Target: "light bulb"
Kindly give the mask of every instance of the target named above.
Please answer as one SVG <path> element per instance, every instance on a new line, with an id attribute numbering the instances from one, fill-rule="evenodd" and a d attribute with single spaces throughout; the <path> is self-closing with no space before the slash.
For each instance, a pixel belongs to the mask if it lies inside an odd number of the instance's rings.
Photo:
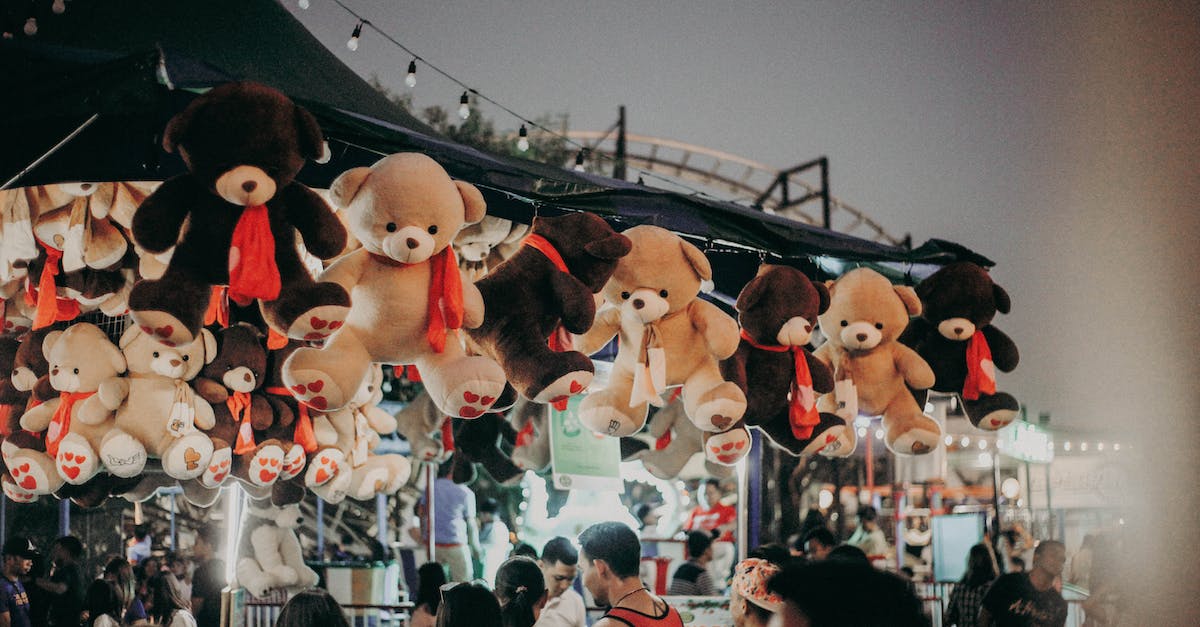
<path id="1" fill-rule="evenodd" d="M 1068 441 L 1063 444 L 1064 451 L 1070 451 L 1071 449 L 1071 442 Z"/>
<path id="2" fill-rule="evenodd" d="M 1113 450 L 1116 451 L 1120 451 L 1121 449 L 1121 445 L 1118 443 L 1114 443 L 1113 446 Z"/>
<path id="3" fill-rule="evenodd" d="M 310 4 L 309 0 L 299 0 L 298 3 L 299 8 L 303 10 L 307 10 L 310 8 Z"/>
<path id="4" fill-rule="evenodd" d="M 963 436 L 960 441 L 960 447 L 964 448 L 970 445 L 970 438 L 967 436 Z"/>
<path id="5" fill-rule="evenodd" d="M 944 439 L 944 444 L 948 447 L 952 445 L 953 441 L 953 437 L 949 435 L 947 435 Z"/>
<path id="6" fill-rule="evenodd" d="M 405 83 L 408 88 L 413 88 L 416 84 L 416 62 L 415 59 L 410 62 L 405 79 Z"/>
<path id="7" fill-rule="evenodd" d="M 53 13 L 60 15 L 64 13 L 66 9 L 66 5 L 65 0 L 54 0 L 51 6 Z"/>
<path id="8" fill-rule="evenodd" d="M 1088 443 L 1083 441 L 1080 445 L 1080 451 L 1086 452 L 1088 449 Z"/>
<path id="9" fill-rule="evenodd" d="M 37 21 L 35 17 L 29 17 L 24 24 L 23 31 L 26 36 L 33 36 L 37 34 L 38 30 L 38 26 Z"/>
<path id="10" fill-rule="evenodd" d="M 359 39 L 362 33 L 363 23 L 361 20 L 355 27 L 350 38 L 347 42 L 347 48 L 351 51 L 357 51 L 359 44 Z"/>
<path id="11" fill-rule="evenodd" d="M 517 142 L 517 147 L 519 151 L 524 152 L 528 150 L 530 145 L 528 139 L 528 132 L 526 127 L 523 123 L 519 129 L 519 138 Z"/>
<path id="12" fill-rule="evenodd" d="M 866 429 L 860 426 L 857 430 L 857 436 L 861 438 L 866 437 Z"/>
<path id="13" fill-rule="evenodd" d="M 469 98 L 468 92 L 464 91 L 460 98 L 460 105 L 457 112 L 459 117 L 463 120 L 468 119 L 470 115 Z"/>
<path id="14" fill-rule="evenodd" d="M 878 440 L 882 440 L 884 436 L 884 433 L 882 429 L 877 429 L 875 432 L 875 438 Z"/>
<path id="15" fill-rule="evenodd" d="M 988 442 L 985 440 L 980 439 L 978 443 L 978 447 L 982 450 L 984 450 L 988 448 Z"/>

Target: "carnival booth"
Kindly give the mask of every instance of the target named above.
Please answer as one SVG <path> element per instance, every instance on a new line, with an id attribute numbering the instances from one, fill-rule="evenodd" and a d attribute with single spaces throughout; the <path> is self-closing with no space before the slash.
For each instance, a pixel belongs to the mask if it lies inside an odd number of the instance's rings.
<path id="1" fill-rule="evenodd" d="M 757 543 L 762 513 L 759 455 L 764 445 L 794 456 L 848 456 L 857 449 L 859 415 L 881 416 L 879 443 L 899 456 L 923 456 L 944 447 L 942 427 L 924 412 L 925 388 L 961 394 L 977 429 L 997 430 L 1015 417 L 1014 399 L 996 390 L 992 373 L 1016 366 L 1016 347 L 987 323 L 1008 309 L 1007 295 L 987 278 L 988 260 L 955 244 L 934 240 L 914 250 L 872 243 L 728 203 L 492 154 L 449 142 L 387 101 L 337 60 L 272 0 L 159 3 L 154 1 L 80 3 L 42 26 L 38 38 L 0 42 L 0 71 L 9 89 L 0 104 L 6 142 L 0 153 L 0 285 L 6 323 L 0 342 L 5 402 L 4 494 L 13 504 L 55 498 L 89 508 L 114 495 L 137 502 L 167 491 L 223 515 L 229 534 L 229 584 L 257 596 L 317 583 L 296 536 L 299 507 L 315 494 L 318 509 L 350 499 L 376 504 L 378 539 L 389 545 L 388 517 L 414 502 L 420 482 L 453 445 L 453 478 L 465 483 L 480 465 L 499 484 L 538 470 L 560 491 L 623 489 L 623 472 L 648 482 L 674 482 L 689 463 L 740 483 L 740 550 Z M 611 519 L 622 502 L 616 497 L 560 502 L 553 509 L 576 512 L 548 535 L 572 535 L 568 520 Z M 396 587 L 383 576 L 327 573 L 331 587 Z M 382 398 L 402 384 L 424 392 L 398 405 Z M 900 364 L 886 379 L 871 375 L 875 361 Z M 522 512 L 537 498 L 526 489 Z"/>

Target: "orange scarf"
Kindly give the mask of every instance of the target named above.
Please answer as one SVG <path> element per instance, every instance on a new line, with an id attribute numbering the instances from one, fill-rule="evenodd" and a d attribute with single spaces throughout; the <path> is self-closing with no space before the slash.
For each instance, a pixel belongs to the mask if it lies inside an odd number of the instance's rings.
<path id="1" fill-rule="evenodd" d="M 12 405 L 0 404 L 0 436 L 7 438 L 9 436 L 13 434 L 9 427 L 8 424 L 12 414 Z"/>
<path id="2" fill-rule="evenodd" d="M 294 443 L 301 445 L 305 452 L 311 454 L 317 450 L 318 444 L 307 405 L 298 402 L 298 415 L 296 421 L 293 438 Z M 289 398 L 294 398 L 286 387 L 268 387 L 263 390 L 273 395 Z"/>
<path id="3" fill-rule="evenodd" d="M 275 258 L 275 240 L 270 227 L 268 209 L 264 204 L 244 208 L 232 235 L 229 252 L 229 298 L 240 305 L 245 306 L 255 299 L 270 301 L 278 298 L 281 288 L 281 280 Z"/>
<path id="4" fill-rule="evenodd" d="M 228 292 L 228 288 L 223 286 L 213 286 L 209 304 L 206 310 L 204 320 L 204 326 L 209 326 L 214 324 L 218 324 L 223 328 L 228 328 L 230 320 L 230 313 Z"/>
<path id="5" fill-rule="evenodd" d="M 521 243 L 542 253 L 559 271 L 569 274 L 569 270 L 564 260 L 553 244 L 544 237 L 536 234 L 529 234 Z M 560 322 L 555 328 L 548 340 L 548 344 L 551 350 L 557 352 L 563 352 L 573 349 L 571 335 Z"/>
<path id="6" fill-rule="evenodd" d="M 245 454 L 253 451 L 256 445 L 254 438 L 251 420 L 251 397 L 249 393 L 235 391 L 228 397 L 226 404 L 235 422 L 239 424 L 234 450 L 234 454 Z"/>
<path id="7" fill-rule="evenodd" d="M 61 441 L 69 433 L 73 408 L 76 402 L 87 398 L 95 394 L 95 390 L 88 392 L 76 392 L 72 393 L 62 392 L 59 396 L 60 401 L 46 430 L 46 451 L 52 457 L 56 457 Z"/>
<path id="8" fill-rule="evenodd" d="M 791 352 L 793 357 L 793 377 L 789 392 L 789 421 L 794 438 L 802 440 L 811 438 L 813 430 L 820 423 L 819 414 L 816 408 L 816 397 L 804 349 L 800 346 L 793 347 L 774 345 L 764 345 L 756 343 L 743 328 L 740 333 L 740 337 L 754 348 L 771 352 Z"/>
<path id="9" fill-rule="evenodd" d="M 996 383 L 991 351 L 985 336 L 981 330 L 977 330 L 968 341 L 966 358 L 967 362 L 967 375 L 965 379 L 962 395 L 964 400 L 978 400 L 982 394 L 992 395 L 996 393 Z"/>
<path id="10" fill-rule="evenodd" d="M 448 453 L 455 450 L 455 442 L 453 432 L 453 422 L 451 418 L 447 416 L 443 420 L 441 427 L 443 450 Z"/>
<path id="11" fill-rule="evenodd" d="M 455 255 L 451 247 L 448 246 L 430 259 L 432 272 L 428 300 L 428 317 L 427 340 L 435 352 L 442 353 L 445 349 L 448 332 L 462 328 L 465 308 L 462 283 Z"/>
<path id="12" fill-rule="evenodd" d="M 56 321 L 72 320 L 80 315 L 79 305 L 75 300 L 57 298 L 56 278 L 61 272 L 60 264 L 63 256 L 63 252 L 48 245 L 39 239 L 38 243 L 46 253 L 45 262 L 35 290 L 31 280 L 27 279 L 25 296 L 27 304 L 36 308 L 33 326 L 34 330 L 48 327 Z"/>
<path id="13" fill-rule="evenodd" d="M 655 443 L 654 450 L 660 451 L 668 447 L 672 440 L 672 431 L 668 429 L 662 436 L 656 439 Z"/>
<path id="14" fill-rule="evenodd" d="M 534 425 L 531 419 L 517 434 L 514 443 L 515 447 L 522 447 L 531 444 L 535 435 Z"/>

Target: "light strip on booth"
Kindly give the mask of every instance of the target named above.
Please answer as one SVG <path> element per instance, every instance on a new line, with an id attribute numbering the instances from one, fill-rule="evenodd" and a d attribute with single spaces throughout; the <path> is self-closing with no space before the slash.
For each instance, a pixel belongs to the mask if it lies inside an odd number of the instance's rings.
<path id="1" fill-rule="evenodd" d="M 226 571 L 226 582 L 231 587 L 235 586 L 238 555 L 239 530 L 244 493 L 238 484 L 235 482 L 224 489 L 226 502 L 226 544 L 225 549 Z"/>

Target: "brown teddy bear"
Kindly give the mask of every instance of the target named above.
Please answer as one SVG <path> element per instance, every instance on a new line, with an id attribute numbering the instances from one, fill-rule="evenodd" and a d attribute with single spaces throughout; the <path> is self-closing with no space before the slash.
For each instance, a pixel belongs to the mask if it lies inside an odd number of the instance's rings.
<path id="1" fill-rule="evenodd" d="M 591 360 L 584 354 L 570 349 L 569 334 L 583 335 L 591 327 L 595 314 L 594 295 L 601 290 L 631 246 L 628 237 L 614 232 L 602 218 L 589 213 L 574 213 L 557 217 L 537 218 L 521 249 L 477 283 L 484 305 L 484 321 L 478 328 L 467 330 L 470 337 L 483 353 L 494 358 L 504 370 L 508 380 L 523 397 L 541 403 L 566 400 L 568 395 L 580 393 L 590 384 L 594 371 Z"/>
<path id="2" fill-rule="evenodd" d="M 960 395 L 963 411 L 972 424 L 981 429 L 996 430 L 1008 425 L 1018 416 L 1019 404 L 1012 395 L 996 389 L 995 369 L 1010 373 L 1020 361 L 1017 346 L 1008 336 L 990 323 L 997 313 L 1009 313 L 1011 305 L 1009 295 L 1002 287 L 994 283 L 985 269 L 971 262 L 957 262 L 943 267 L 920 283 L 915 290 L 923 305 L 922 315 L 913 319 L 899 341 L 912 348 L 929 363 L 935 375 L 934 391 Z M 917 401 L 923 407 L 927 396 L 927 390 L 913 390 Z"/>
<path id="3" fill-rule="evenodd" d="M 321 349 L 299 349 L 284 363 L 284 379 L 298 399 L 318 409 L 336 410 L 348 403 L 374 363 L 416 365 L 431 399 L 448 415 L 474 419 L 490 409 L 505 387 L 504 372 L 490 357 L 466 355 L 456 330 L 479 326 L 483 319 L 483 302 L 478 289 L 462 277 L 450 245 L 460 228 L 483 218 L 486 207 L 481 193 L 472 185 L 451 179 L 442 167 L 428 157 L 413 152 L 387 156 L 369 168 L 361 167 L 346 171 L 334 181 L 329 192 L 335 203 L 344 209 L 348 223 L 363 247 L 342 257 L 321 276 L 323 280 L 334 282 L 353 292 L 355 300 L 344 325 Z"/>
<path id="4" fill-rule="evenodd" d="M 551 463 L 549 423 L 549 407 L 526 400 L 518 400 L 508 413 L 508 419 L 516 430 L 511 457 L 512 461 L 518 468 L 540 472 Z"/>
<path id="5" fill-rule="evenodd" d="M 828 283 L 830 302 L 828 309 L 819 316 L 821 330 L 828 340 L 814 352 L 816 357 L 852 383 L 856 394 L 855 399 L 837 398 L 837 394 L 826 394 L 818 401 L 818 410 L 836 414 L 839 403 L 856 403 L 858 412 L 868 416 L 881 416 L 887 447 L 897 454 L 921 454 L 931 452 L 939 443 L 942 430 L 936 421 L 924 414 L 907 388 L 924 389 L 934 384 L 934 375 L 928 364 L 915 352 L 897 341 L 909 322 L 909 316 L 921 314 L 921 304 L 912 287 L 892 285 L 887 278 L 868 268 L 857 268 Z M 824 453 L 843 456 L 853 452 L 855 433 L 851 424 L 843 432 L 844 446 L 830 447 Z"/>
<path id="6" fill-rule="evenodd" d="M 190 343 L 199 332 L 213 285 L 229 285 L 231 298 L 242 305 L 258 299 L 267 323 L 288 337 L 317 339 L 325 337 L 341 324 L 350 303 L 348 294 L 339 285 L 315 282 L 301 261 L 295 237 L 298 231 L 308 252 L 321 259 L 331 259 L 342 251 L 346 244 L 345 229 L 319 195 L 293 180 L 307 159 L 320 158 L 325 147 L 316 119 L 277 90 L 256 83 L 234 82 L 216 88 L 197 98 L 167 124 L 162 143 L 169 153 L 178 150 L 190 172 L 166 181 L 144 200 L 132 218 L 132 235 L 137 245 L 152 255 L 175 248 L 164 274 L 157 280 L 143 279 L 134 286 L 129 301 L 133 321 L 162 343 L 179 346 Z"/>
<path id="7" fill-rule="evenodd" d="M 648 404 L 662 405 L 662 393 L 670 386 L 682 385 L 685 410 L 690 420 L 703 431 L 722 432 L 730 429 L 741 419 L 747 400 L 737 385 L 722 378 L 718 362 L 733 355 L 738 345 L 737 323 L 713 304 L 698 298 L 702 281 L 712 280 L 711 266 L 700 250 L 668 230 L 643 224 L 623 232 L 632 243 L 632 252 L 621 258 L 613 275 L 602 291 L 609 307 L 600 309 L 590 332 L 577 338 L 575 346 L 589 355 L 597 351 L 619 333 L 620 344 L 607 388 L 586 397 L 580 407 L 580 421 L 595 432 L 612 436 L 627 436 L 641 429 L 645 423 Z"/>
<path id="8" fill-rule="evenodd" d="M 800 270 L 785 266 L 765 264 L 739 294 L 736 304 L 742 339 L 734 356 L 722 362 L 722 373 L 746 392 L 747 406 L 744 418 L 746 424 L 756 427 L 768 436 L 774 444 L 794 455 L 811 455 L 836 442 L 846 427 L 845 422 L 835 414 L 817 412 L 816 403 L 818 395 L 834 391 L 834 378 L 828 367 L 807 350 L 817 319 L 829 306 L 829 292 L 824 284 L 811 282 Z"/>

